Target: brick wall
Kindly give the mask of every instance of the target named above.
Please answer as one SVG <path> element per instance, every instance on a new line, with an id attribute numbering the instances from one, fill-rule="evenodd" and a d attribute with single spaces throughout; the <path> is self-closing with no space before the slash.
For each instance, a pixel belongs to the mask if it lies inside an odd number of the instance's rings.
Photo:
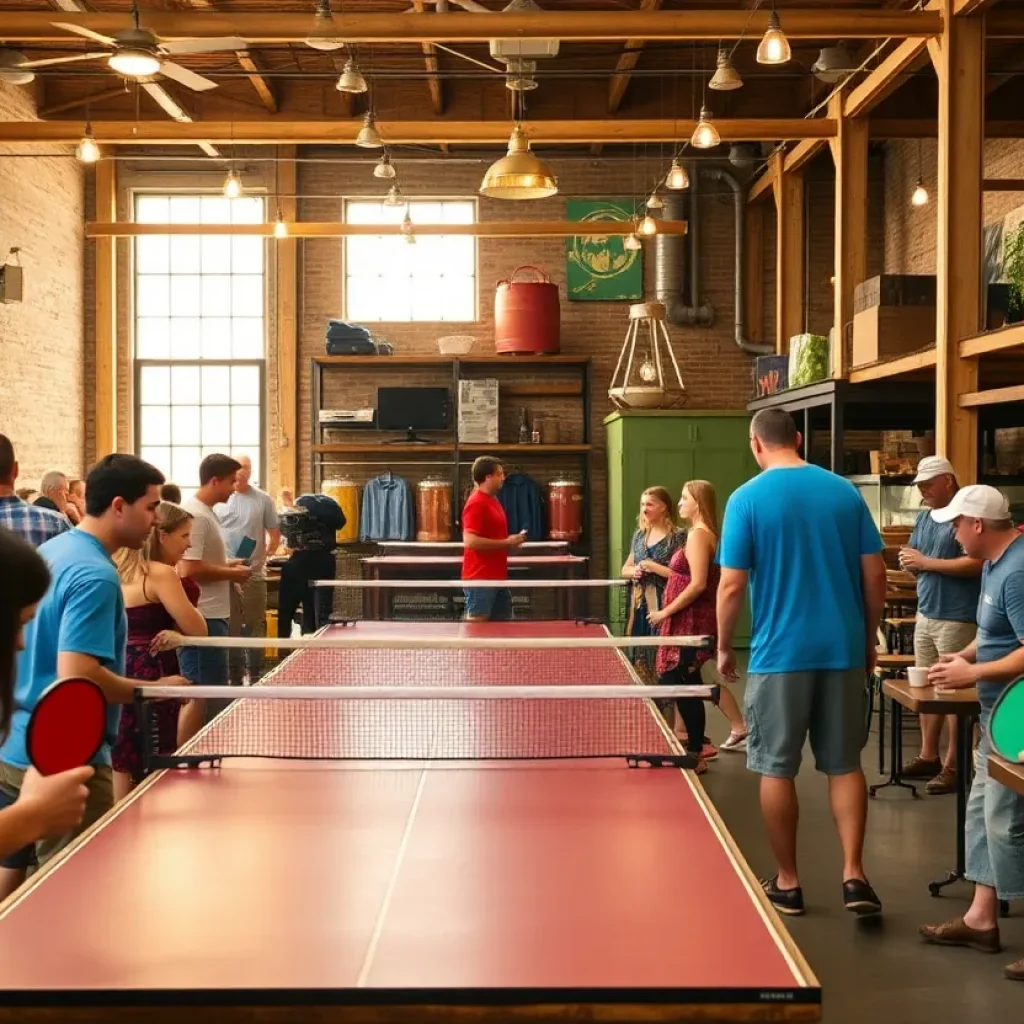
<path id="1" fill-rule="evenodd" d="M 0 146 L 0 264 L 11 247 L 20 247 L 20 261 L 24 269 L 24 301 L 19 304 L 0 304 L 0 360 L 3 382 L 0 392 L 0 430 L 11 438 L 18 454 L 23 486 L 35 485 L 44 471 L 57 467 L 73 477 L 82 474 L 84 454 L 83 284 L 83 205 L 82 170 L 70 154 L 39 156 L 12 156 L 19 148 Z M 0 120 L 34 120 L 35 107 L 28 89 L 0 84 Z"/>

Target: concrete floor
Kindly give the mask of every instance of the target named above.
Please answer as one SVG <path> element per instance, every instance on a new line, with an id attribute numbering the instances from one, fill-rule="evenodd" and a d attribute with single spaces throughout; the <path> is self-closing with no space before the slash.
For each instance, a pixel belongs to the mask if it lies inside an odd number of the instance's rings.
<path id="1" fill-rule="evenodd" d="M 924 945 L 917 934 L 919 924 L 939 922 L 963 914 L 971 893 L 965 882 L 948 887 L 941 898 L 930 897 L 926 882 L 943 876 L 955 863 L 955 796 L 926 797 L 914 801 L 909 792 L 889 788 L 870 801 L 865 861 L 869 876 L 885 906 L 882 920 L 860 922 L 841 908 L 841 852 L 828 807 L 825 779 L 814 771 L 809 750 L 797 785 L 801 801 L 800 868 L 807 909 L 805 917 L 787 920 L 791 933 L 823 985 L 824 1024 L 961 1024 L 966 1021 L 1000 1024 L 1024 1020 L 1024 984 L 1004 980 L 1002 966 L 1024 956 L 1024 906 L 1016 905 L 1001 926 L 1004 951 L 998 955 Z M 775 873 L 759 812 L 757 778 L 746 771 L 744 755 L 725 753 L 712 763 L 702 782 L 758 877 Z M 869 783 L 877 781 L 877 719 L 863 759 Z M 724 717 L 709 708 L 708 731 L 712 741 L 723 741 L 729 732 Z M 907 758 L 917 751 L 917 734 L 907 729 L 904 742 Z"/>

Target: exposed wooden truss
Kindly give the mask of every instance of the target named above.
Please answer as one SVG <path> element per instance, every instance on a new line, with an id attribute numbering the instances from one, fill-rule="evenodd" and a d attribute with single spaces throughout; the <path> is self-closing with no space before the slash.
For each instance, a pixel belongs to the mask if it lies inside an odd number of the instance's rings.
<path id="1" fill-rule="evenodd" d="M 333 20 L 337 35 L 350 43 L 423 42 L 451 43 L 484 42 L 494 38 L 557 39 L 567 42 L 602 42 L 631 40 L 731 40 L 762 35 L 767 28 L 769 11 L 724 10 L 684 11 L 557 11 L 474 14 L 457 12 L 424 14 L 335 14 Z M 860 8 L 841 10 L 785 10 L 785 32 L 790 39 L 832 39 L 929 37 L 941 33 L 942 23 L 939 12 Z M 309 35 L 309 13 L 195 13 L 146 10 L 144 26 L 162 39 L 240 36 L 252 45 L 300 42 Z M 9 42 L 68 43 L 68 34 L 54 27 L 52 16 L 44 12 L 18 11 L 0 14 L 0 37 Z M 106 35 L 127 27 L 126 15 L 89 12 L 63 19 Z M 997 9 L 990 17 L 990 32 L 1024 33 L 1024 14 L 1008 18 Z"/>
<path id="2" fill-rule="evenodd" d="M 639 39 L 628 39 L 625 44 L 625 51 L 618 58 L 614 75 L 609 82 L 608 93 L 608 114 L 615 114 L 618 110 L 629 84 L 632 70 L 636 67 L 645 40 Z M 661 8 L 663 0 L 641 0 L 641 10 L 646 11 L 657 10 Z"/>
<path id="3" fill-rule="evenodd" d="M 439 66 L 435 48 L 433 44 L 425 42 L 420 45 L 424 55 L 426 69 L 430 73 L 427 81 L 433 113 L 440 115 L 444 112 L 444 102 L 443 85 L 438 75 Z M 421 15 L 425 10 L 423 0 L 412 0 L 415 11 Z"/>

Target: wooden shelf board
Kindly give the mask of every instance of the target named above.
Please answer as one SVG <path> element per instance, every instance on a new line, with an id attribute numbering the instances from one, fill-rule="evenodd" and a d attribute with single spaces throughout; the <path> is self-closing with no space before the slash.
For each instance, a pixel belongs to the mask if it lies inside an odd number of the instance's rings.
<path id="1" fill-rule="evenodd" d="M 506 397 L 534 397 L 538 398 L 547 397 L 583 397 L 582 385 L 560 384 L 507 384 L 501 383 L 500 388 L 501 394 Z"/>
<path id="2" fill-rule="evenodd" d="M 1024 385 L 1016 385 L 1007 387 L 964 393 L 959 396 L 958 401 L 961 408 L 968 408 L 1003 403 L 1024 401 Z"/>
<path id="3" fill-rule="evenodd" d="M 971 338 L 966 339 L 960 343 L 960 354 L 962 358 L 974 357 L 990 353 L 1018 347 L 1024 347 L 1024 322 L 994 331 L 984 332 Z"/>
<path id="4" fill-rule="evenodd" d="M 466 367 L 490 367 L 507 366 L 511 368 L 520 368 L 526 366 L 546 366 L 581 367 L 590 364 L 590 357 L 560 355 L 540 356 L 511 356 L 497 355 L 458 357 L 435 355 L 395 355 L 339 356 L 321 355 L 313 357 L 313 363 L 323 367 L 341 366 L 350 367 L 372 367 L 385 365 L 398 366 L 441 366 L 452 367 L 456 363 Z"/>
<path id="5" fill-rule="evenodd" d="M 313 357 L 313 363 L 323 367 L 341 366 L 353 368 L 364 367 L 375 367 L 384 365 L 412 367 L 417 366 L 442 366 L 451 367 L 454 360 L 450 357 L 421 355 L 417 356 L 394 356 L 378 355 L 356 356 L 333 356 L 326 355 Z"/>
<path id="6" fill-rule="evenodd" d="M 374 455 L 409 454 L 454 454 L 454 444 L 361 444 L 325 443 L 313 445 L 313 451 L 319 454 L 370 454 Z"/>
<path id="7" fill-rule="evenodd" d="M 916 371 L 934 368 L 936 364 L 936 352 L 934 346 L 919 351 L 851 369 L 849 379 L 851 383 L 862 383 L 889 378 Z"/>
<path id="8" fill-rule="evenodd" d="M 488 444 L 462 443 L 460 447 L 462 451 L 480 452 L 484 454 L 514 454 L 519 455 L 542 454 L 585 454 L 591 451 L 592 446 L 588 444 L 528 444 L 524 443 L 508 444 L 504 443 Z"/>

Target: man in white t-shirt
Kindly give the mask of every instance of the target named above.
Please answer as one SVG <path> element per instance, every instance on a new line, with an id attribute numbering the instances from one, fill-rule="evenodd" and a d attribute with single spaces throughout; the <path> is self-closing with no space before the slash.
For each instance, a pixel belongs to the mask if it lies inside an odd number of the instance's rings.
<path id="1" fill-rule="evenodd" d="M 214 506 L 227 500 L 233 490 L 240 463 L 225 454 L 213 454 L 205 458 L 200 465 L 200 486 L 194 497 L 183 503 L 183 507 L 193 516 L 190 545 L 181 561 L 181 573 L 199 584 L 201 592 L 198 609 L 206 620 L 210 637 L 227 637 L 229 633 L 232 583 L 243 584 L 250 578 L 251 570 L 248 565 L 229 562 L 227 550 L 219 521 L 213 511 Z M 180 658 L 182 674 L 197 685 L 226 685 L 229 681 L 227 648 L 186 648 L 182 649 Z"/>
<path id="2" fill-rule="evenodd" d="M 249 455 L 241 454 L 235 457 L 241 468 L 237 471 L 234 489 L 226 503 L 218 505 L 214 510 L 222 529 L 230 556 L 242 558 L 251 568 L 251 576 L 239 589 L 237 599 L 232 603 L 230 629 L 232 636 L 261 637 L 266 636 L 267 585 L 264 569 L 267 556 L 277 550 L 281 537 L 275 505 L 269 495 L 251 483 L 252 463 Z M 246 666 L 251 680 L 258 678 L 262 670 L 263 652 L 260 647 L 243 651 L 231 651 L 230 674 L 233 683 L 241 683 Z"/>

